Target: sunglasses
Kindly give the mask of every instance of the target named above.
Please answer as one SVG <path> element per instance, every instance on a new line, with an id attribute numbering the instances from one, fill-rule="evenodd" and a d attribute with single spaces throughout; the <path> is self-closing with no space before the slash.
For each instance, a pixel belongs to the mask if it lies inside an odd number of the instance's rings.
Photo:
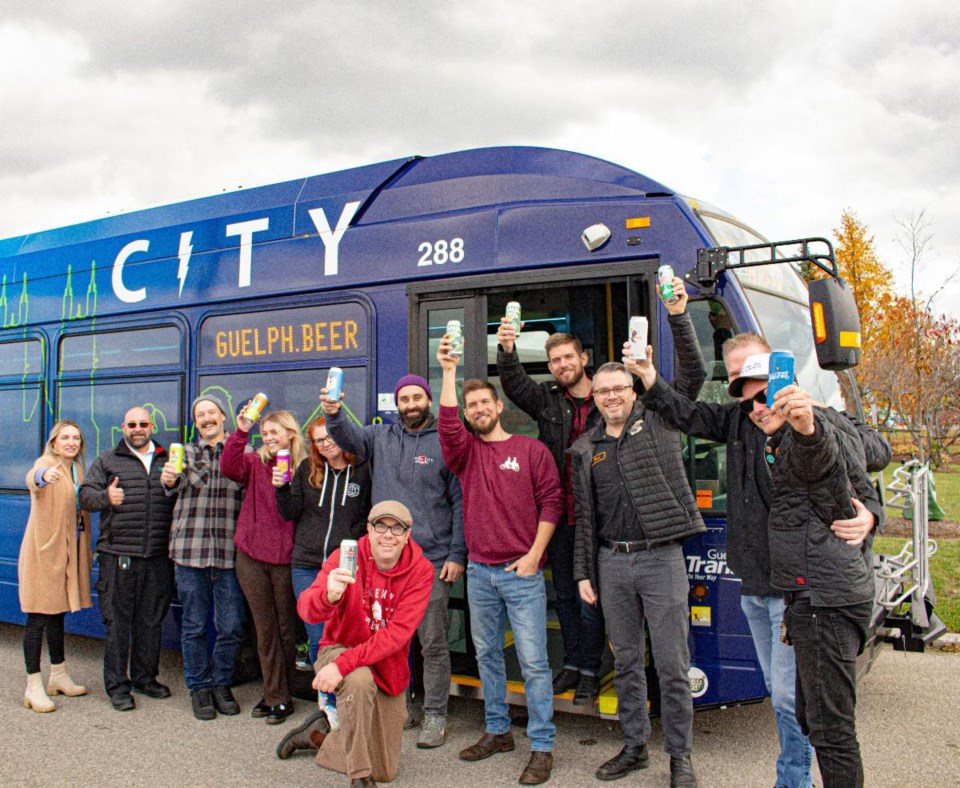
<path id="1" fill-rule="evenodd" d="M 375 532 L 382 534 L 386 533 L 389 530 L 393 536 L 402 536 L 408 529 L 404 525 L 397 523 L 391 525 L 381 522 L 370 523 L 370 524 Z"/>
<path id="2" fill-rule="evenodd" d="M 148 428 L 152 426 L 152 422 L 146 421 L 135 422 L 134 420 L 130 422 L 126 422 L 125 426 L 129 429 L 135 429 L 138 427 L 142 429 Z"/>
<path id="3" fill-rule="evenodd" d="M 767 400 L 767 389 L 765 388 L 751 397 L 740 401 L 739 406 L 746 414 L 752 412 L 754 403 L 766 404 Z"/>

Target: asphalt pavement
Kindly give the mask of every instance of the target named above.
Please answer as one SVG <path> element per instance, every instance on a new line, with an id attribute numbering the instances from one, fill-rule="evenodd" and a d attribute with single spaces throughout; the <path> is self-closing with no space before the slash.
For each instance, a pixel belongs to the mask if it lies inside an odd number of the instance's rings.
<path id="1" fill-rule="evenodd" d="M 0 723 L 2 727 L 0 786 L 232 786 L 237 785 L 348 786 L 347 777 L 320 769 L 307 753 L 282 762 L 274 756 L 277 741 L 312 710 L 310 703 L 297 701 L 294 716 L 283 725 L 270 726 L 249 716 L 249 709 L 261 698 L 259 682 L 235 687 L 242 714 L 201 723 L 192 716 L 178 652 L 163 652 L 160 679 L 174 690 L 171 699 L 157 700 L 136 696 L 137 710 L 123 713 L 114 711 L 103 691 L 101 641 L 67 635 L 67 665 L 75 681 L 87 685 L 90 695 L 76 698 L 56 697 L 58 711 L 43 715 L 21 708 L 25 679 L 22 656 L 22 627 L 0 623 Z M 858 724 L 868 786 L 960 786 L 960 654 L 942 651 L 908 655 L 885 648 L 859 689 Z M 769 702 L 696 714 L 694 760 L 702 787 L 772 786 L 777 750 L 775 724 Z M 482 703 L 452 697 L 447 744 L 436 750 L 417 750 L 416 731 L 406 731 L 396 788 L 444 786 L 514 785 L 530 753 L 522 730 L 514 728 L 517 749 L 471 765 L 458 760 L 457 751 L 473 743 L 482 732 Z M 553 787 L 601 785 L 592 775 L 598 765 L 620 751 L 621 737 L 618 722 L 558 713 Z M 659 723 L 655 720 L 650 767 L 619 782 L 623 785 L 669 785 L 669 767 Z"/>

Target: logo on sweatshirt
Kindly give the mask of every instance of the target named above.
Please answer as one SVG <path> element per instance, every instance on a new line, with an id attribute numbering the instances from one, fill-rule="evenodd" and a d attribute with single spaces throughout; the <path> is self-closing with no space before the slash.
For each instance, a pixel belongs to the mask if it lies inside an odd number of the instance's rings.
<path id="1" fill-rule="evenodd" d="M 347 485 L 346 494 L 349 497 L 354 498 L 360 496 L 360 485 L 354 482 L 352 482 Z"/>
<path id="2" fill-rule="evenodd" d="M 515 472 L 520 472 L 520 466 L 517 457 L 512 458 L 508 457 L 499 467 L 501 470 L 511 470 Z"/>
<path id="3" fill-rule="evenodd" d="M 420 465 L 426 465 L 431 463 L 435 460 L 433 458 L 425 455 L 419 455 L 414 457 L 414 463 Z"/>

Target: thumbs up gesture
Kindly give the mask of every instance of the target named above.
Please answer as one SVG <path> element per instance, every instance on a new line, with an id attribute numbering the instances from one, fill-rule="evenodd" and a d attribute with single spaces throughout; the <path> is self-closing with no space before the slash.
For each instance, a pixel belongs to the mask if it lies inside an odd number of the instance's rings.
<path id="1" fill-rule="evenodd" d="M 115 477 L 107 489 L 108 498 L 111 506 L 118 507 L 123 504 L 124 496 L 124 490 L 119 485 L 119 481 L 118 477 Z"/>

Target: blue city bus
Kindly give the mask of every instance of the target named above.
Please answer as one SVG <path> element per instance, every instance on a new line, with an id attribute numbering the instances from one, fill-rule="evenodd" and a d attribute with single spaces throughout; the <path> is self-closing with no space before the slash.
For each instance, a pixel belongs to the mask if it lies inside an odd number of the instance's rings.
<path id="1" fill-rule="evenodd" d="M 189 404 L 199 394 L 215 392 L 233 413 L 257 391 L 267 392 L 272 405 L 292 409 L 305 425 L 319 410 L 318 392 L 331 365 L 342 367 L 347 411 L 360 424 L 397 418 L 392 392 L 395 381 L 410 370 L 423 375 L 439 393 L 438 342 L 449 319 L 460 320 L 466 344 L 459 378 L 485 377 L 498 384 L 494 333 L 508 301 L 520 301 L 526 326 L 517 345 L 524 366 L 536 380 L 550 379 L 543 346 L 546 336 L 560 330 L 580 337 L 593 367 L 619 358 L 630 315 L 647 315 L 658 368 L 669 381 L 675 373 L 672 339 L 654 288 L 657 266 L 669 263 L 681 277 L 695 268 L 699 248 L 763 243 L 763 237 L 733 217 L 628 169 L 589 156 L 551 149 L 504 147 L 398 160 L 126 214 L 0 241 L 0 619 L 23 623 L 17 595 L 17 556 L 30 505 L 24 478 L 54 420 L 76 419 L 87 438 L 87 461 L 119 441 L 121 417 L 130 406 L 143 405 L 152 413 L 161 444 L 192 439 Z M 685 545 L 690 587 L 692 690 L 698 708 L 755 701 L 767 694 L 741 607 L 739 582 L 727 568 L 725 548 L 725 447 L 691 439 L 685 445 L 688 473 L 709 530 Z M 709 370 L 700 398 L 721 402 L 728 396 L 719 345 L 734 332 L 759 331 L 777 348 L 795 352 L 799 381 L 821 401 L 847 411 L 860 407 L 846 373 L 825 372 L 816 364 L 806 284 L 789 264 L 729 270 L 703 293 L 692 279 L 690 307 Z M 456 673 L 451 691 L 467 695 L 479 693 L 462 584 L 452 601 L 450 639 Z M 66 617 L 69 632 L 103 636 L 97 608 Z M 536 435 L 535 425 L 508 401 L 502 420 L 509 432 Z M 608 674 L 598 713 L 615 715 L 616 699 Z M 551 615 L 551 660 L 560 668 L 559 631 Z M 167 644 L 176 648 L 176 605 L 169 620 Z M 522 701 L 522 682 L 511 681 L 511 700 Z M 520 678 L 515 656 L 508 657 L 513 678 Z M 558 709 L 582 710 L 559 698 Z"/>

